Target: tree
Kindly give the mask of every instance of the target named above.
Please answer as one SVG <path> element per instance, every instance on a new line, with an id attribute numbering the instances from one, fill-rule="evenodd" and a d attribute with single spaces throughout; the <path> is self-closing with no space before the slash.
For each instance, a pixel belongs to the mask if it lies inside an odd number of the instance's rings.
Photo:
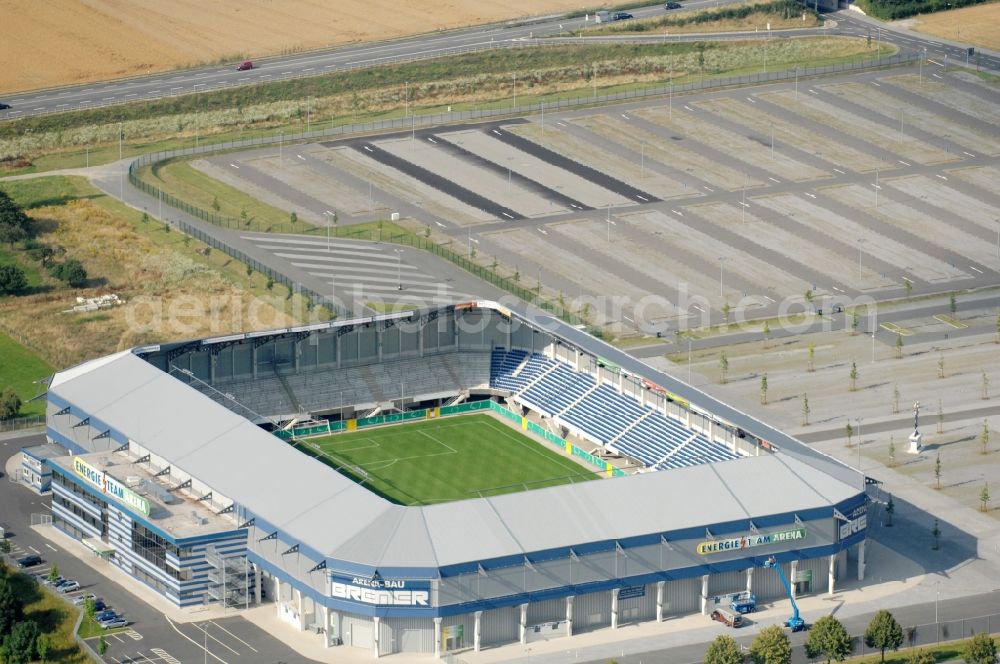
<path id="1" fill-rule="evenodd" d="M 989 379 L 984 369 L 981 375 L 981 399 L 985 400 L 989 400 Z"/>
<path id="2" fill-rule="evenodd" d="M 107 649 L 107 643 L 105 638 L 103 634 L 99 637 L 98 648 L 98 654 L 102 655 L 102 656 L 106 653 Z"/>
<path id="3" fill-rule="evenodd" d="M 9 633 L 13 626 L 23 618 L 23 602 L 17 595 L 6 578 L 0 578 L 0 635 Z"/>
<path id="4" fill-rule="evenodd" d="M 62 263 L 53 264 L 49 269 L 52 276 L 72 287 L 79 288 L 85 286 L 87 278 L 87 274 L 85 269 L 79 261 L 75 259 L 70 259 Z"/>
<path id="5" fill-rule="evenodd" d="M 897 338 L 895 344 L 896 355 L 897 359 L 902 359 L 903 353 L 903 345 L 904 345 L 901 334 L 897 334 Z"/>
<path id="6" fill-rule="evenodd" d="M 895 383 L 893 390 L 893 405 L 892 414 L 898 414 L 899 410 L 899 404 L 900 394 L 898 386 L 898 383 Z"/>
<path id="7" fill-rule="evenodd" d="M 86 616 L 90 618 L 94 618 L 96 614 L 96 601 L 92 598 L 87 598 L 84 603 L 84 612 Z"/>
<path id="8" fill-rule="evenodd" d="M 841 622 L 831 615 L 827 615 L 819 619 L 810 627 L 808 639 L 805 646 L 809 658 L 824 657 L 828 664 L 833 661 L 844 661 L 851 651 L 851 639 Z"/>
<path id="9" fill-rule="evenodd" d="M 16 294 L 22 292 L 27 285 L 27 280 L 24 272 L 21 268 L 14 265 L 0 265 L 0 295 Z"/>
<path id="10" fill-rule="evenodd" d="M 941 400 L 939 398 L 939 406 L 937 416 L 937 433 L 939 434 L 943 433 L 944 417 L 943 409 Z"/>
<path id="11" fill-rule="evenodd" d="M 165 234 L 169 234 L 171 231 L 171 227 L 169 223 L 164 223 L 163 228 L 163 230 Z"/>
<path id="12" fill-rule="evenodd" d="M 293 211 L 290 214 L 290 222 L 293 227 L 294 227 L 298 220 L 297 212 Z"/>
<path id="13" fill-rule="evenodd" d="M 788 636 L 780 626 L 772 625 L 762 629 L 753 640 L 750 649 L 750 654 L 755 664 L 791 664 L 791 647 Z"/>
<path id="14" fill-rule="evenodd" d="M 895 465 L 895 451 L 894 436 L 890 435 L 888 454 L 889 466 L 892 467 Z"/>
<path id="15" fill-rule="evenodd" d="M 892 497 L 890 493 L 890 495 L 885 508 L 885 512 L 887 517 L 887 521 L 885 525 L 888 527 L 892 527 L 892 517 L 894 513 L 894 502 Z"/>
<path id="16" fill-rule="evenodd" d="M 762 332 L 766 340 L 769 340 L 770 334 L 771 332 L 768 321 L 765 320 L 762 327 Z"/>
<path id="17" fill-rule="evenodd" d="M 934 469 L 934 473 L 936 484 L 935 488 L 939 490 L 940 489 L 941 469 L 941 465 L 940 452 L 938 452 L 936 456 L 935 464 Z"/>
<path id="18" fill-rule="evenodd" d="M 855 361 L 852 361 L 851 369 L 849 374 L 850 382 L 850 391 L 856 391 L 856 384 L 859 374 L 856 363 Z"/>
<path id="19" fill-rule="evenodd" d="M 246 273 L 247 277 L 251 277 L 253 273 L 253 269 L 251 265 L 247 263 L 246 269 Z"/>
<path id="20" fill-rule="evenodd" d="M 725 352 L 723 351 L 720 356 L 719 364 L 720 364 L 721 383 L 725 384 L 727 381 L 727 375 L 729 368 L 729 362 Z"/>
<path id="21" fill-rule="evenodd" d="M 809 418 L 810 410 L 808 398 L 807 394 L 803 394 L 802 405 L 802 418 L 803 426 L 807 426 L 809 423 Z"/>
<path id="22" fill-rule="evenodd" d="M 44 634 L 42 634 L 37 637 L 35 645 L 37 654 L 41 662 L 45 662 L 51 649 L 52 643 L 51 638 Z"/>
<path id="23" fill-rule="evenodd" d="M 996 321 L 996 336 L 995 343 L 1000 343 L 1000 313 L 998 313 Z"/>
<path id="24" fill-rule="evenodd" d="M 980 492 L 979 496 L 981 504 L 981 511 L 986 512 L 988 511 L 988 504 L 990 501 L 990 497 L 989 493 L 988 484 L 984 484 Z"/>
<path id="25" fill-rule="evenodd" d="M 853 427 L 850 422 L 847 422 L 845 426 L 846 444 L 847 448 L 852 446 Z"/>
<path id="26" fill-rule="evenodd" d="M 908 298 L 912 295 L 913 283 L 908 279 L 904 279 L 904 283 L 907 297 Z"/>
<path id="27" fill-rule="evenodd" d="M 935 518 L 934 522 L 934 526 L 931 533 L 934 541 L 932 548 L 934 550 L 939 550 L 939 541 L 941 533 L 939 526 L 939 521 Z"/>
<path id="28" fill-rule="evenodd" d="M 865 644 L 871 648 L 878 648 L 881 652 L 881 661 L 884 662 L 886 649 L 896 650 L 902 645 L 903 635 L 901 627 L 895 620 L 891 613 L 885 610 L 879 610 L 868 625 L 864 635 Z"/>
<path id="29" fill-rule="evenodd" d="M 147 224 L 150 218 L 148 213 L 144 211 L 141 218 L 141 222 L 144 224 Z"/>
<path id="30" fill-rule="evenodd" d="M 6 387 L 0 395 L 0 421 L 12 419 L 19 413 L 22 403 L 18 394 L 14 391 L 12 387 Z"/>
<path id="31" fill-rule="evenodd" d="M 214 196 L 213 199 L 211 206 L 213 210 L 217 212 L 220 211 L 221 207 L 218 198 L 218 196 Z"/>
<path id="32" fill-rule="evenodd" d="M 731 311 L 731 305 L 727 302 L 725 302 L 722 307 L 721 310 L 724 316 L 726 326 L 728 326 L 729 322 L 729 319 Z"/>
<path id="33" fill-rule="evenodd" d="M 938 368 L 938 378 L 941 379 L 945 378 L 945 362 L 943 352 L 939 354 L 939 356 L 937 364 Z"/>
<path id="34" fill-rule="evenodd" d="M 814 301 L 814 295 L 812 289 L 807 289 L 804 294 L 804 298 L 806 302 L 812 305 Z"/>
<path id="35" fill-rule="evenodd" d="M 986 633 L 974 634 L 963 650 L 963 658 L 967 664 L 993 664 L 996 660 L 998 651 L 996 643 L 990 635 Z"/>
<path id="36" fill-rule="evenodd" d="M 954 315 L 957 310 L 957 306 L 956 295 L 953 291 L 949 296 L 949 309 L 950 313 Z"/>
<path id="37" fill-rule="evenodd" d="M 935 656 L 930 652 L 921 649 L 917 649 L 910 653 L 906 661 L 906 664 L 935 664 L 936 660 Z"/>
<path id="38" fill-rule="evenodd" d="M 761 392 L 761 403 L 766 406 L 767 403 L 767 393 L 768 387 L 767 374 L 768 373 L 764 372 L 761 378 L 760 390 Z"/>
<path id="39" fill-rule="evenodd" d="M 989 442 L 990 434 L 988 423 L 988 421 L 984 418 L 982 431 L 980 435 L 981 450 L 981 454 L 985 455 L 987 452 L 987 447 Z"/>
<path id="40" fill-rule="evenodd" d="M 15 623 L 10 633 L 4 640 L 4 656 L 7 664 L 25 664 L 35 659 L 36 643 L 40 631 L 37 623 L 29 620 Z"/>
<path id="41" fill-rule="evenodd" d="M 740 647 L 733 638 L 727 635 L 719 635 L 709 646 L 705 655 L 705 664 L 742 664 L 744 660 Z"/>
<path id="42" fill-rule="evenodd" d="M 851 314 L 851 325 L 852 335 L 856 335 L 858 333 L 859 321 L 859 316 L 857 310 L 853 310 Z"/>
<path id="43" fill-rule="evenodd" d="M 815 371 L 814 361 L 815 353 L 815 344 L 811 340 L 808 344 L 808 361 L 807 370 L 811 372 Z"/>
<path id="44" fill-rule="evenodd" d="M 265 286 L 268 291 L 272 290 L 274 285 L 274 281 L 273 277 L 269 276 L 268 277 Z"/>
<path id="45" fill-rule="evenodd" d="M 53 583 L 59 576 L 59 572 L 57 564 L 53 563 L 48 576 L 48 580 Z"/>

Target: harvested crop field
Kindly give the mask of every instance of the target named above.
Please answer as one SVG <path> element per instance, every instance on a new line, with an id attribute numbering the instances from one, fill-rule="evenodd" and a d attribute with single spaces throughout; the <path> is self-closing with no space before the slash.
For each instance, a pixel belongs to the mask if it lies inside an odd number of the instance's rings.
<path id="1" fill-rule="evenodd" d="M 400 3 L 389 0 L 325 2 L 318 0 L 217 0 L 209 3 L 196 0 L 171 0 L 165 3 L 148 0 L 50 0 L 43 2 L 0 0 L 0 14 L 4 20 L 5 65 L 0 71 L 0 92 L 18 91 L 164 71 L 180 67 L 300 51 L 334 45 L 389 39 L 408 35 L 559 11 L 579 7 L 573 0 L 512 0 L 502 3 L 474 0 Z"/>
<path id="2" fill-rule="evenodd" d="M 943 38 L 960 41 L 985 48 L 1000 49 L 1000 1 L 948 11 L 944 11 L 923 15 L 901 22 L 911 29 Z"/>

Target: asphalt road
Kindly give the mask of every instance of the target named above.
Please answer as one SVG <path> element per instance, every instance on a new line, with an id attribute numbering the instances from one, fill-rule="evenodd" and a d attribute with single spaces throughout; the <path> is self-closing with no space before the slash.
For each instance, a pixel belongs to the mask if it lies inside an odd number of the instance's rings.
<path id="1" fill-rule="evenodd" d="M 4 94 L 2 101 L 11 105 L 11 109 L 0 111 L 0 119 L 13 119 L 35 115 L 97 107 L 316 75 L 369 67 L 400 61 L 430 58 L 456 53 L 506 47 L 528 40 L 553 36 L 589 25 L 583 18 L 569 19 L 559 17 L 516 24 L 500 24 L 418 35 L 413 37 L 378 43 L 369 43 L 299 54 L 255 60 L 255 70 L 237 71 L 234 66 L 222 67 L 214 66 L 30 92 Z M 903 48 L 926 53 L 928 58 L 965 62 L 967 48 L 886 25 L 853 12 L 841 11 L 826 16 L 838 24 L 823 33 L 862 36 L 871 34 L 873 39 L 893 43 Z M 684 4 L 684 11 L 727 4 L 737 0 L 693 0 Z M 972 62 L 988 69 L 1000 69 L 1000 57 L 988 52 Z M 638 19 L 663 14 L 662 3 L 631 11 Z M 733 35 L 721 35 L 710 37 L 686 35 L 669 37 L 673 40 L 714 39 L 733 39 Z M 785 36 L 803 31 L 780 32 Z"/>
<path id="2" fill-rule="evenodd" d="M 97 573 L 73 554 L 59 546 L 60 532 L 53 543 L 30 528 L 32 514 L 51 515 L 51 496 L 40 496 L 2 476 L 0 480 L 0 520 L 11 530 L 12 558 L 38 552 L 44 560 L 43 565 L 30 569 L 30 573 L 46 575 L 54 564 L 62 576 L 79 581 L 81 585 L 80 593 L 93 593 L 130 621 L 130 630 L 106 637 L 108 649 L 104 657 L 108 663 L 151 662 L 167 664 L 208 661 L 218 664 L 231 664 L 242 660 L 258 662 L 284 662 L 288 664 L 306 664 L 313 661 L 299 655 L 278 639 L 239 616 L 198 622 L 176 623 L 117 583 Z M 23 447 L 45 442 L 44 434 L 30 434 L 26 436 L 0 438 L 0 471 L 9 458 Z"/>

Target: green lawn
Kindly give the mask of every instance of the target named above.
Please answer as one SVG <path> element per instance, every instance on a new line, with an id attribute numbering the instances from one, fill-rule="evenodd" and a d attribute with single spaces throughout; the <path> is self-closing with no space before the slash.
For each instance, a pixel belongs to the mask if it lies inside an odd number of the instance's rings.
<path id="1" fill-rule="evenodd" d="M 39 400 L 30 404 L 26 402 L 44 390 L 44 386 L 38 385 L 32 382 L 52 374 L 54 369 L 24 346 L 5 334 L 0 333 L 0 391 L 10 385 L 22 399 L 21 415 L 45 414 L 45 400 Z"/>
<path id="2" fill-rule="evenodd" d="M 488 415 L 478 414 L 383 427 L 299 441 L 298 446 L 303 451 L 319 458 L 388 499 L 404 505 L 428 504 L 507 493 L 594 479 L 597 475 L 545 445 L 530 438 Z"/>

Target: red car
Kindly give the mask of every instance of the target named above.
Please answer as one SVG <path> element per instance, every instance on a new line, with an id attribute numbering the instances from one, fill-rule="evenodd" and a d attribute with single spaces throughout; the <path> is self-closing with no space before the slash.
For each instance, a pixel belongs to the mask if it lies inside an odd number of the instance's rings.
<path id="1" fill-rule="evenodd" d="M 253 65 L 252 61 L 247 60 L 238 65 L 236 69 L 238 71 L 244 71 L 253 69 Z"/>

